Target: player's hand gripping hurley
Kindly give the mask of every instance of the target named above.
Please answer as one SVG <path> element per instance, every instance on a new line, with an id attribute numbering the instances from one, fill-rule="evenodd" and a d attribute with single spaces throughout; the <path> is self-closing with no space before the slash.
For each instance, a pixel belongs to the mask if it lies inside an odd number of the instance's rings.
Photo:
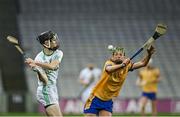
<path id="1" fill-rule="evenodd" d="M 21 53 L 19 54 L 22 54 L 25 59 L 29 58 L 25 55 L 24 51 L 20 45 L 17 38 L 14 37 L 9 35 L 9 37 L 8 35 L 6 39 L 9 40 L 7 41 L 14 45 L 16 49 Z M 36 67 L 31 68 L 34 70 L 32 71 L 39 72 L 40 72 L 38 68 Z"/>
<path id="2" fill-rule="evenodd" d="M 156 28 L 155 27 L 155 31 L 153 35 L 154 36 L 152 36 L 141 46 L 142 47 L 138 49 L 130 58 L 131 61 L 133 59 L 138 55 L 146 48 L 147 50 L 147 48 L 150 49 L 149 47 L 151 47 L 152 43 L 156 40 L 161 36 L 165 34 L 167 30 L 167 26 L 163 24 L 158 24 Z M 108 48 L 111 52 L 112 51 L 117 48 L 112 46 L 114 45 L 109 45 Z M 124 63 L 122 66 L 122 68 L 126 66 Z"/>
<path id="3" fill-rule="evenodd" d="M 21 48 L 17 38 L 16 38 L 12 36 L 7 36 L 6 40 L 7 39 L 11 44 L 13 44 L 20 53 L 21 54 L 25 57 L 25 54 L 22 48 Z"/>
<path id="4" fill-rule="evenodd" d="M 158 24 L 155 30 L 155 33 L 152 35 L 154 36 L 152 36 L 145 42 L 143 46 L 136 51 L 135 54 L 134 53 L 130 59 L 131 60 L 136 57 L 140 52 L 141 54 L 141 50 L 142 51 L 146 48 L 150 47 L 155 40 L 156 40 L 161 36 L 165 34 L 167 30 L 167 26 L 163 24 Z"/>

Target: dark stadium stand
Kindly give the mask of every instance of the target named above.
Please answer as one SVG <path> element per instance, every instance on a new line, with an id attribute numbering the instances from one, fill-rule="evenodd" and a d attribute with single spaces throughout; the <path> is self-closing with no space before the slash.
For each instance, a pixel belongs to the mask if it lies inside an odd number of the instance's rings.
<path id="1" fill-rule="evenodd" d="M 38 34 L 47 30 L 52 30 L 58 33 L 60 39 L 61 47 L 64 53 L 64 56 L 60 71 L 58 86 L 60 89 L 59 93 L 61 97 L 76 97 L 81 88 L 77 81 L 80 70 L 84 67 L 92 57 L 95 64 L 102 68 L 104 61 L 110 54 L 107 49 L 107 44 L 121 45 L 125 47 L 128 57 L 151 36 L 157 23 L 164 22 L 168 25 L 168 32 L 162 39 L 157 41 L 156 46 L 157 51 L 154 57 L 154 63 L 152 63 L 161 69 L 162 81 L 159 86 L 159 91 L 158 98 L 175 98 L 180 97 L 179 84 L 180 69 L 179 68 L 180 48 L 179 44 L 180 30 L 180 19 L 179 10 L 180 0 L 174 0 L 133 0 L 20 0 L 20 13 L 18 18 L 19 22 L 19 27 L 24 47 L 28 50 L 28 55 L 34 57 L 40 49 L 40 46 L 35 38 Z M 121 98 L 139 98 L 140 92 L 137 86 L 135 86 L 135 81 L 137 77 L 137 72 L 135 71 L 130 73 L 121 92 Z M 30 91 L 35 94 L 35 89 L 37 84 L 33 77 L 36 75 L 27 69 L 27 77 Z"/>

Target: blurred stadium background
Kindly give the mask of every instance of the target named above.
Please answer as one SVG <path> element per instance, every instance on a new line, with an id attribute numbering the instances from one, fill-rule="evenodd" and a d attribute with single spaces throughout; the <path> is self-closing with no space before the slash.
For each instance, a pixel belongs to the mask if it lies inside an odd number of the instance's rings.
<path id="1" fill-rule="evenodd" d="M 162 80 L 159 86 L 159 91 L 158 96 L 159 100 L 158 105 L 158 111 L 161 113 L 180 113 L 180 78 L 180 64 L 179 60 L 180 56 L 180 48 L 179 44 L 180 30 L 180 0 L 0 0 L 0 50 L 1 54 L 0 61 L 0 113 L 17 112 L 24 112 L 35 113 L 43 111 L 41 105 L 38 105 L 35 95 L 36 94 L 37 82 L 35 74 L 27 68 L 23 63 L 23 58 L 16 50 L 13 46 L 9 44 L 5 39 L 7 35 L 12 35 L 18 37 L 21 44 L 27 52 L 27 55 L 33 58 L 42 49 L 35 39 L 38 34 L 45 31 L 50 30 L 57 32 L 60 39 L 60 46 L 64 53 L 64 57 L 62 62 L 57 86 L 58 85 L 61 107 L 64 113 L 81 113 L 83 105 L 78 98 L 78 94 L 82 88 L 78 82 L 78 76 L 81 69 L 90 61 L 94 63 L 99 67 L 102 68 L 104 62 L 110 54 L 107 50 L 107 44 L 120 45 L 126 48 L 126 53 L 129 56 L 151 36 L 157 23 L 162 22 L 168 25 L 168 33 L 155 43 L 156 49 L 153 64 L 160 68 Z M 135 84 L 135 81 L 137 77 L 137 71 L 128 74 L 128 77 L 118 98 L 115 102 L 114 109 L 114 113 L 121 113 L 138 112 L 138 99 L 141 93 L 139 89 Z"/>

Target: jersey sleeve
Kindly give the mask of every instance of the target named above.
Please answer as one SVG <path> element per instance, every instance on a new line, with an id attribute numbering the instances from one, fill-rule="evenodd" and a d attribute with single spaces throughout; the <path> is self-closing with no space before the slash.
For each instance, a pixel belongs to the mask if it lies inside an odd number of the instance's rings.
<path id="1" fill-rule="evenodd" d="M 40 62 L 41 62 L 41 59 L 40 54 L 37 54 L 37 55 L 34 60 Z"/>
<path id="2" fill-rule="evenodd" d="M 53 58 L 53 60 L 59 60 L 57 61 L 61 62 L 63 57 L 63 52 L 59 50 L 59 52 L 58 50 L 56 54 Z"/>
<path id="3" fill-rule="evenodd" d="M 132 63 L 131 60 L 128 66 L 129 71 L 133 71 L 135 69 L 132 69 L 134 63 Z"/>
<path id="4" fill-rule="evenodd" d="M 38 70 L 39 72 L 44 73 L 46 72 L 41 68 L 43 67 L 37 66 L 36 67 L 32 69 L 35 71 Z M 40 62 L 42 62 L 41 54 L 40 53 L 38 54 L 37 55 L 34 60 Z"/>
<path id="5" fill-rule="evenodd" d="M 114 64 L 112 62 L 108 60 L 108 61 L 105 62 L 104 66 L 103 71 L 105 71 L 107 66 L 112 66 Z"/>

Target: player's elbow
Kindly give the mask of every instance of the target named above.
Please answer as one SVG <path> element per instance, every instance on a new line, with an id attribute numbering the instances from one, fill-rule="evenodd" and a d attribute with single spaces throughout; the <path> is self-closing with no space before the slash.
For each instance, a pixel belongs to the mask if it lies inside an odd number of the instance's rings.
<path id="1" fill-rule="evenodd" d="M 143 63 L 145 64 L 142 64 L 142 67 L 146 67 L 147 64 Z"/>
<path id="2" fill-rule="evenodd" d="M 39 78 L 40 81 L 45 85 L 49 84 L 48 83 L 48 79 L 43 78 Z"/>
<path id="3" fill-rule="evenodd" d="M 40 80 L 42 81 L 44 85 L 47 85 L 48 83 L 48 78 L 44 78 Z"/>
<path id="4" fill-rule="evenodd" d="M 107 70 L 105 71 L 109 73 L 112 72 L 112 69 L 107 67 L 105 70 Z"/>
<path id="5" fill-rule="evenodd" d="M 54 70 L 58 69 L 60 62 L 58 61 L 54 61 L 49 64 L 49 68 L 50 70 Z"/>
<path id="6" fill-rule="evenodd" d="M 48 84 L 48 80 L 44 80 L 43 84 L 44 82 L 44 85 L 46 85 Z"/>
<path id="7" fill-rule="evenodd" d="M 53 63 L 49 64 L 49 68 L 50 70 L 54 70 L 58 69 L 60 63 L 59 62 L 57 63 Z"/>
<path id="8" fill-rule="evenodd" d="M 49 70 L 54 70 L 58 68 L 58 67 L 54 65 L 50 65 L 49 68 Z"/>
<path id="9" fill-rule="evenodd" d="M 143 62 L 145 61 L 141 62 L 140 61 L 140 66 L 143 67 L 145 67 L 147 64 L 147 62 Z"/>

